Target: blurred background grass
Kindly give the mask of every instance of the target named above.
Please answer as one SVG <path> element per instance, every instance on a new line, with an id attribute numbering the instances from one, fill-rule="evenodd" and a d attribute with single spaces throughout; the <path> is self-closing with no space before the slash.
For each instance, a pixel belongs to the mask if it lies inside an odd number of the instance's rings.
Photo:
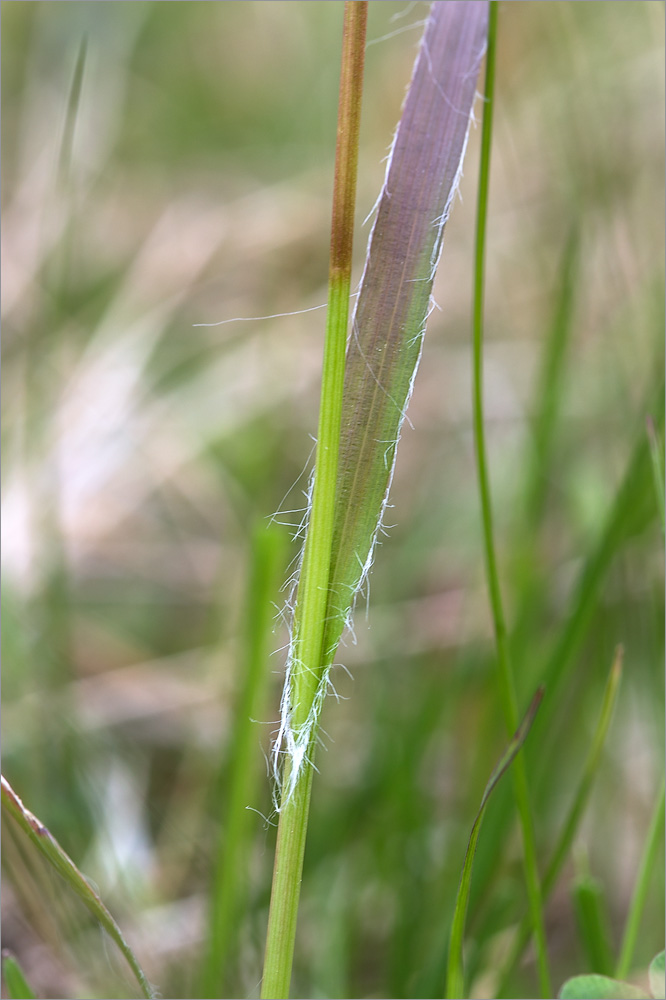
<path id="1" fill-rule="evenodd" d="M 67 2 L 2 4 L 4 770 L 18 792 L 98 886 L 164 997 L 195 997 L 218 826 L 224 820 L 251 538 L 256 521 L 303 506 L 303 478 L 316 423 L 324 312 L 213 327 L 193 325 L 305 309 L 325 301 L 342 2 Z M 589 869 L 603 886 L 614 946 L 619 940 L 663 762 L 663 559 L 657 505 L 643 447 L 647 414 L 663 424 L 663 6 L 660 2 L 514 3 L 501 5 L 487 300 L 486 397 L 499 552 L 522 706 L 547 670 L 556 677 L 526 751 L 533 780 L 538 845 L 545 864 L 580 773 L 617 642 L 625 646 L 625 675 L 596 790 L 571 861 L 547 910 L 549 945 L 557 982 L 586 968 L 569 891 L 573 875 Z M 471 435 L 470 297 L 478 130 L 472 132 L 461 193 L 448 226 L 426 345 L 394 478 L 390 532 L 376 555 L 368 614 L 357 613 L 357 644 L 343 648 L 335 686 L 343 699 L 325 708 L 326 743 L 314 792 L 294 980 L 294 996 L 436 996 L 466 840 L 487 778 L 504 744 L 484 576 Z M 5 836 L 4 938 L 43 997 L 131 996 L 133 988 L 78 904 L 12 837 Z M 371 3 L 360 164 L 356 262 L 360 278 L 368 228 L 359 226 L 376 200 L 427 4 Z M 468 927 L 467 961 L 476 997 L 490 996 L 508 932 L 525 911 L 517 828 L 506 785 L 491 802 L 481 835 Z M 224 996 L 255 995 L 260 973 L 275 832 L 254 812 L 245 911 Z M 272 807 L 263 761 L 278 710 L 283 654 L 272 657 L 270 691 L 256 736 L 257 785 L 247 804 L 267 816 Z M 642 968 L 663 943 L 663 859 L 652 882 L 635 965 Z M 513 980 L 511 996 L 532 995 L 535 972 L 529 952 Z M 286 641 L 278 623 L 273 647 Z"/>

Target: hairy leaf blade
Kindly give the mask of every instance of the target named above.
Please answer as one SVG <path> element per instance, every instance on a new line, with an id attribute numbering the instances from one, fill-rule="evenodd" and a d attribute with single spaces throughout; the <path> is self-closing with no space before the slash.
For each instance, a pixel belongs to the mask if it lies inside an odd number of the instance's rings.
<path id="1" fill-rule="evenodd" d="M 460 174 L 476 89 L 478 73 L 486 44 L 488 8 L 487 3 L 433 3 L 395 139 L 372 233 L 348 346 L 336 502 L 337 509 L 329 590 L 329 615 L 324 647 L 326 660 L 331 661 L 355 597 L 371 564 L 373 549 L 391 481 L 398 439 L 419 361 L 435 272 L 440 254 L 444 227 Z"/>

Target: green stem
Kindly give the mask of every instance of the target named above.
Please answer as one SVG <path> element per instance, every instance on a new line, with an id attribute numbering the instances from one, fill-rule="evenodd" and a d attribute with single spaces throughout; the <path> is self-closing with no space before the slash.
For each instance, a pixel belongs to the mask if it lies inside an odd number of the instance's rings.
<path id="1" fill-rule="evenodd" d="M 615 974 L 618 979 L 625 978 L 629 973 L 637 939 L 646 898 L 653 873 L 657 853 L 661 845 L 664 820 L 665 796 L 665 785 L 663 780 L 650 824 L 624 932 L 620 954 Z"/>
<path id="2" fill-rule="evenodd" d="M 302 775 L 292 793 L 287 797 L 281 809 L 277 840 L 264 968 L 261 995 L 262 1000 L 277 1000 L 288 997 L 291 978 L 301 880 L 307 830 L 313 771 L 312 754 L 308 754 L 309 764 L 303 768 Z M 289 776 L 287 767 L 285 773 L 283 788 L 287 787 Z"/>
<path id="3" fill-rule="evenodd" d="M 664 484 L 663 447 L 660 445 L 654 421 L 650 416 L 647 422 L 647 430 L 651 456 L 655 491 L 661 523 L 662 533 L 666 533 L 665 493 Z"/>
<path id="4" fill-rule="evenodd" d="M 464 971 L 462 950 L 465 920 L 468 906 L 473 864 L 481 824 L 489 797 L 499 780 L 512 763 L 524 743 L 543 696 L 543 688 L 539 688 L 536 693 L 520 726 L 488 781 L 482 799 L 480 808 L 473 825 L 464 864 L 453 916 L 449 948 L 445 995 L 448 1000 L 463 996 L 464 992 Z"/>
<path id="5" fill-rule="evenodd" d="M 234 952 L 239 916 L 247 892 L 248 870 L 248 826 L 252 815 L 246 808 L 257 778 L 256 726 L 253 720 L 262 716 L 268 677 L 268 647 L 273 617 L 271 598 L 277 588 L 278 569 L 282 562 L 283 537 L 275 528 L 261 524 L 253 532 L 251 570 L 248 589 L 244 640 L 235 728 L 230 743 L 231 763 L 224 823 L 220 822 L 220 840 L 213 880 L 207 954 L 203 964 L 200 997 L 218 997 L 226 984 L 229 961 Z"/>
<path id="6" fill-rule="evenodd" d="M 600 713 L 589 752 L 582 770 L 580 782 L 542 881 L 542 900 L 547 899 L 555 885 L 563 864 L 568 854 L 590 795 L 615 706 L 622 672 L 623 648 L 618 646 L 605 689 Z M 498 996 L 505 995 L 511 974 L 528 941 L 532 927 L 531 914 L 527 913 L 522 920 L 510 951 L 502 970 L 497 991 Z"/>
<path id="7" fill-rule="evenodd" d="M 594 975 L 612 976 L 614 960 L 611 942 L 609 914 L 603 887 L 600 882 L 589 874 L 586 862 L 583 862 L 583 871 L 575 880 L 572 887 L 572 900 L 579 945 L 585 958 L 586 965 Z"/>
<path id="8" fill-rule="evenodd" d="M 485 257 L 494 88 L 497 25 L 497 0 L 491 0 L 486 60 L 485 97 L 481 142 L 481 155 L 476 228 L 473 331 L 474 345 L 473 397 L 477 468 L 483 527 L 487 582 L 495 633 L 502 707 L 508 732 L 513 734 L 518 724 L 518 707 L 509 653 L 507 632 L 503 607 L 495 549 L 491 496 L 485 439 L 483 397 L 483 332 Z M 517 756 L 513 770 L 514 792 L 522 828 L 526 883 L 535 934 L 541 995 L 549 998 L 551 992 L 540 884 L 525 762 L 522 752 Z"/>
<path id="9" fill-rule="evenodd" d="M 367 0 L 345 0 L 329 276 L 329 292 L 313 497 L 294 618 L 292 645 L 292 681 L 286 713 L 290 735 L 305 741 L 303 760 L 287 759 L 284 774 L 261 997 L 279 1000 L 289 994 L 312 779 L 313 757 L 318 721 L 311 712 L 322 677 L 322 659 L 333 537 L 351 276 L 353 232 L 367 10 Z"/>

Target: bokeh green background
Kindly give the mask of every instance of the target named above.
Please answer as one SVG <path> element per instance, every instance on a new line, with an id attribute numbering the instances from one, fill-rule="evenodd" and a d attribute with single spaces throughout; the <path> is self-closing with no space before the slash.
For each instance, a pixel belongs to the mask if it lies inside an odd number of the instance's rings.
<path id="1" fill-rule="evenodd" d="M 342 6 L 340 2 L 75 2 L 2 4 L 3 623 L 4 770 L 27 805 L 50 827 L 108 901 L 164 997 L 194 997 L 218 825 L 223 825 L 251 534 L 269 516 L 298 525 L 317 412 L 324 311 L 214 327 L 196 324 L 306 310 L 325 302 Z M 626 675 L 590 809 L 546 916 L 555 980 L 587 968 L 569 897 L 573 878 L 589 872 L 602 884 L 613 944 L 618 943 L 663 765 L 663 558 L 657 504 L 647 463 L 625 480 L 650 413 L 659 425 L 663 362 L 663 4 L 644 0 L 501 4 L 487 299 L 486 400 L 500 564 L 523 708 L 553 656 L 563 659 L 548 718 L 528 745 L 540 859 L 544 866 L 580 774 L 616 645 L 624 644 Z M 356 614 L 356 645 L 347 642 L 335 680 L 341 701 L 327 704 L 312 809 L 294 979 L 295 996 L 408 997 L 437 994 L 465 843 L 485 784 L 504 743 L 483 566 L 471 427 L 470 298 L 478 129 L 472 129 L 461 194 L 448 225 L 424 355 L 398 457 L 387 536 L 377 552 L 368 606 Z M 131 996 L 133 987 L 75 900 L 8 831 L 5 840 L 4 944 L 17 953 L 41 996 Z M 356 273 L 360 278 L 369 223 L 428 4 L 371 1 L 360 157 Z M 466 954 L 475 997 L 490 996 L 509 930 L 525 911 L 518 833 L 507 781 L 490 806 L 481 835 Z M 260 975 L 272 862 L 271 789 L 263 763 L 278 710 L 283 654 L 275 652 L 264 714 L 256 727 L 257 782 L 247 802 L 256 811 L 244 914 L 227 996 L 255 996 Z M 663 859 L 654 872 L 635 963 L 639 972 L 663 943 Z M 510 995 L 532 995 L 535 968 L 528 952 Z M 569 336 L 551 334 L 564 289 L 572 301 Z M 80 100 L 71 94 L 81 44 L 86 46 Z M 601 550 L 599 570 L 579 592 L 577 580 Z M 534 432 L 553 395 L 545 439 Z M 286 545 L 283 578 L 297 547 Z M 274 649 L 286 641 L 278 620 Z"/>

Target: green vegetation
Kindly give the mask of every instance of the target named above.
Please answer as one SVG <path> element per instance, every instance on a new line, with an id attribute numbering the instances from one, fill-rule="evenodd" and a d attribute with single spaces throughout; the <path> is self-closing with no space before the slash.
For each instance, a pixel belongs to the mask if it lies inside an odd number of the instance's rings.
<path id="1" fill-rule="evenodd" d="M 2 960 L 2 971 L 4 980 L 10 1000 L 34 1000 L 35 995 L 31 990 L 27 982 L 20 966 L 16 960 L 11 955 L 3 953 Z"/>
<path id="2" fill-rule="evenodd" d="M 278 729 L 288 634 L 283 607 L 302 546 L 321 378 L 343 3 L 109 3 L 65 2 L 2 4 L 3 341 L 4 367 L 3 754 L 4 986 L 9 997 L 131 997 L 154 988 L 163 997 L 259 996 L 280 791 L 265 767 Z M 291 997 L 397 997 L 663 996 L 664 881 L 663 374 L 663 6 L 645 2 L 565 3 L 499 7 L 491 140 L 482 158 L 488 186 L 484 276 L 477 258 L 476 351 L 472 339 L 475 201 L 482 129 L 471 128 L 460 195 L 451 208 L 425 341 L 370 577 L 367 622 L 362 594 L 350 634 L 336 651 L 319 732 L 290 989 Z M 360 224 L 376 201 L 427 10 L 424 5 L 370 2 L 351 289 L 362 279 L 368 228 Z M 342 412 L 342 426 L 368 432 L 360 460 L 381 503 L 399 432 L 383 422 L 402 392 L 407 399 L 421 343 L 406 330 L 359 421 Z M 353 518 L 333 528 L 324 650 L 333 650 L 364 567 L 359 536 L 375 534 L 376 511 L 359 504 L 352 444 L 340 456 Z M 394 283 L 379 295 L 390 336 L 391 291 L 420 332 L 417 310 Z M 368 388 L 368 368 L 348 360 L 347 398 Z M 513 733 L 540 685 L 544 696 L 530 730 Z M 485 485 L 482 510 L 475 459 L 475 430 Z M 122 951 L 104 941 L 100 920 Z"/>
<path id="3" fill-rule="evenodd" d="M 665 964 L 665 954 L 663 950 L 651 961 L 648 974 L 649 993 L 631 984 L 604 975 L 590 974 L 573 977 L 565 983 L 559 995 L 562 1000 L 631 1000 L 637 998 L 663 1000 L 665 992 L 664 972 Z"/>
<path id="4" fill-rule="evenodd" d="M 154 994 L 132 950 L 125 940 L 119 928 L 94 889 L 42 823 L 26 808 L 3 776 L 1 789 L 2 799 L 2 807 L 17 825 L 19 829 L 81 899 L 92 914 L 116 944 L 126 959 L 139 984 L 143 996 L 151 1000 Z M 13 970 L 15 977 L 19 969 L 14 962 Z"/>

